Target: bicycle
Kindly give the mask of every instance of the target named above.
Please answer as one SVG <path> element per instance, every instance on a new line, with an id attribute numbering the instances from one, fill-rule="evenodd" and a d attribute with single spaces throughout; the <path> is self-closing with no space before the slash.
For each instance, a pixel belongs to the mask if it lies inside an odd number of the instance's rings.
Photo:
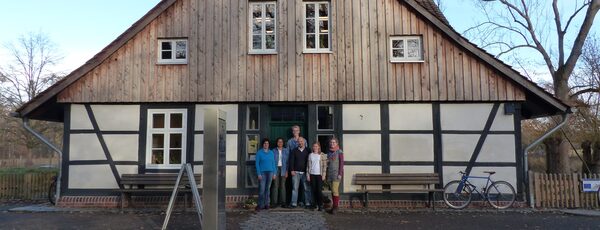
<path id="1" fill-rule="evenodd" d="M 56 200 L 56 194 L 57 178 L 58 178 L 57 176 L 53 176 L 52 178 L 52 182 L 49 187 L 48 192 L 48 198 L 49 202 L 53 205 L 57 204 L 56 203 L 55 198 Z"/>
<path id="2" fill-rule="evenodd" d="M 461 180 L 455 180 L 448 183 L 444 188 L 443 200 L 450 208 L 457 209 L 462 209 L 469 205 L 473 197 L 473 192 L 475 192 L 488 201 L 490 205 L 498 209 L 505 209 L 512 206 L 516 199 L 516 195 L 514 187 L 509 183 L 505 181 L 492 181 L 491 176 L 496 173 L 493 171 L 483 171 L 489 175 L 487 177 L 477 176 L 467 176 L 465 172 L 460 171 L 461 176 Z M 486 185 L 481 192 L 478 188 L 469 181 L 469 179 L 486 179 Z"/>

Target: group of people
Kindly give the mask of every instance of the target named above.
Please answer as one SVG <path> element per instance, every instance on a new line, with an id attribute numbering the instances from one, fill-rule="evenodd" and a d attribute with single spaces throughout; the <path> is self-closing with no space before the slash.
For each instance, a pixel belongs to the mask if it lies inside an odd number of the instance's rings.
<path id="1" fill-rule="evenodd" d="M 332 207 L 330 213 L 335 214 L 339 205 L 339 187 L 343 174 L 343 167 L 344 163 L 343 152 L 339 146 L 339 140 L 334 137 L 329 140 L 327 154 L 323 153 L 319 142 L 313 143 L 309 150 L 306 139 L 300 136 L 300 126 L 292 126 L 293 137 L 284 145 L 284 138 L 275 139 L 276 148 L 270 149 L 270 142 L 268 138 L 263 139 L 261 144 L 262 148 L 257 151 L 255 164 L 259 182 L 259 196 L 257 210 L 266 209 L 277 206 L 295 208 L 302 202 L 305 208 L 323 210 L 324 197 L 323 192 L 323 182 L 328 183 L 332 193 Z M 290 174 L 292 178 L 291 202 L 287 203 L 286 181 Z M 299 200 L 300 184 L 302 184 L 304 197 L 303 202 Z"/>

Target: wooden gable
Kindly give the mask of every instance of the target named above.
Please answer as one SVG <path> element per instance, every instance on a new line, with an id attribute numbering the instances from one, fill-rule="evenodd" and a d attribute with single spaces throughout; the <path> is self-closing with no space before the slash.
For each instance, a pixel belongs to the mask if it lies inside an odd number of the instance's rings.
<path id="1" fill-rule="evenodd" d="M 302 0 L 277 1 L 278 19 L 277 31 L 278 50 L 276 55 L 248 55 L 248 0 L 229 0 L 221 1 L 177 0 L 177 1 L 101 63 L 58 94 L 58 102 L 70 103 L 101 102 L 255 102 L 306 101 L 525 101 L 525 89 L 508 78 L 470 52 L 462 48 L 403 1 L 393 0 L 331 0 L 332 54 L 308 54 L 302 52 Z M 389 35 L 423 35 L 424 63 L 391 63 L 389 55 Z M 157 39 L 188 37 L 189 65 L 157 65 Z"/>

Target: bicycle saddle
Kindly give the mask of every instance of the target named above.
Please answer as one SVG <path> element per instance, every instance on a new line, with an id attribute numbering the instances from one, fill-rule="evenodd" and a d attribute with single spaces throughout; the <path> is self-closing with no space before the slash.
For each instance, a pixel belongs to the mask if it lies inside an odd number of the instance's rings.
<path id="1" fill-rule="evenodd" d="M 492 175 L 496 173 L 495 171 L 483 171 L 484 173 L 488 173 L 488 174 Z"/>

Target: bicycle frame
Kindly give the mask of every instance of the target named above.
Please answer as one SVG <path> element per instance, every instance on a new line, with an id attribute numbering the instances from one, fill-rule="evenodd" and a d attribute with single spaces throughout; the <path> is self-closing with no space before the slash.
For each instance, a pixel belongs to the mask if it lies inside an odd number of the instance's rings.
<path id="1" fill-rule="evenodd" d="M 463 190 L 464 186 L 468 186 L 473 189 L 471 190 L 473 191 L 480 195 L 482 198 L 487 199 L 487 197 L 485 194 L 485 192 L 481 193 L 477 187 L 478 186 L 476 186 L 469 182 L 469 179 L 484 179 L 486 180 L 486 184 L 484 188 L 485 189 L 486 189 L 492 184 L 496 181 L 491 180 L 491 175 L 487 176 L 488 177 L 474 176 L 467 176 L 463 175 L 461 178 L 461 181 L 457 189 L 456 193 L 461 193 L 459 192 Z"/>

